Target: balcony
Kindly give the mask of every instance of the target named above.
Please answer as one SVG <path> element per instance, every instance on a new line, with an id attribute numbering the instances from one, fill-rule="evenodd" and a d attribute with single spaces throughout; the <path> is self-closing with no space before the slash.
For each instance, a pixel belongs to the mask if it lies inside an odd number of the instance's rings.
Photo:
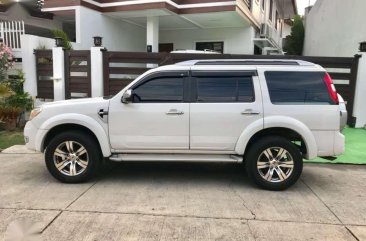
<path id="1" fill-rule="evenodd" d="M 248 7 L 249 10 L 251 10 L 251 1 L 253 0 L 243 0 L 244 4 Z"/>
<path id="2" fill-rule="evenodd" d="M 280 53 L 282 53 L 282 38 L 279 32 L 269 24 L 262 24 L 261 27 L 260 34 L 261 35 L 256 38 L 253 39 L 256 46 L 257 46 L 262 49 L 275 50 L 279 52 Z"/>

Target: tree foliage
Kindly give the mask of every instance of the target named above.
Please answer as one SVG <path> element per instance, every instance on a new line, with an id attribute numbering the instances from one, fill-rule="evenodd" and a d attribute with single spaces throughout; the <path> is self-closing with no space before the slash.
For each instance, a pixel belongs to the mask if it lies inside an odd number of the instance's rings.
<path id="1" fill-rule="evenodd" d="M 287 55 L 302 55 L 303 49 L 304 44 L 305 30 L 303 22 L 302 17 L 298 15 L 295 15 L 293 25 L 291 29 L 291 35 L 287 36 L 285 42 L 284 51 L 285 51 Z"/>

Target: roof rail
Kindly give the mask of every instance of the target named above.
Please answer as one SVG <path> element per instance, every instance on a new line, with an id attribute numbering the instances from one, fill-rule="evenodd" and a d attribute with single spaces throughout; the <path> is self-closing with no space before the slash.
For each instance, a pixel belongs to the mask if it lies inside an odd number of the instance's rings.
<path id="1" fill-rule="evenodd" d="M 298 65 L 305 66 L 314 66 L 314 64 L 310 62 L 300 60 L 284 59 L 209 59 L 205 60 L 193 60 L 177 63 L 177 65 L 190 65 L 188 66 L 197 65 L 287 65 L 300 66 Z"/>

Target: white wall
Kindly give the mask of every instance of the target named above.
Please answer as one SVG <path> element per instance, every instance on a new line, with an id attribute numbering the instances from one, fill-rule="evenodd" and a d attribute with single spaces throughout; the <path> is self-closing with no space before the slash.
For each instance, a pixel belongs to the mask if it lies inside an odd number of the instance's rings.
<path id="1" fill-rule="evenodd" d="M 76 35 L 79 49 L 88 49 L 93 46 L 93 36 L 103 36 L 103 44 L 109 51 L 146 51 L 146 29 L 106 16 L 99 12 L 83 7 L 78 7 L 76 11 Z"/>
<path id="2" fill-rule="evenodd" d="M 362 53 L 362 57 L 359 60 L 359 68 L 357 78 L 356 91 L 355 95 L 354 110 L 353 116 L 357 117 L 356 124 L 356 128 L 361 128 L 366 127 L 366 106 L 365 108 L 366 100 L 366 94 L 365 96 L 366 90 L 366 53 Z"/>
<path id="3" fill-rule="evenodd" d="M 283 38 L 285 38 L 290 35 L 291 35 L 292 26 L 285 23 L 283 23 L 283 29 L 282 31 L 283 35 L 282 33 Z"/>
<path id="4" fill-rule="evenodd" d="M 317 0 L 316 4 L 315 4 L 306 19 L 306 30 L 304 51 L 304 55 L 311 56 L 324 56 L 347 57 L 352 56 L 358 52 L 359 42 L 366 41 L 366 28 L 364 24 L 366 21 L 366 13 L 365 15 L 366 4 L 366 0 L 354 0 L 350 1 L 340 0 Z"/>
<path id="5" fill-rule="evenodd" d="M 24 90 L 32 96 L 37 96 L 37 90 L 36 67 L 36 62 L 34 53 L 34 49 L 36 49 L 43 44 L 47 49 L 51 49 L 54 45 L 54 39 L 45 38 L 32 35 L 21 35 L 22 57 L 22 67 L 24 74 L 25 72 L 25 77 Z"/>
<path id="6" fill-rule="evenodd" d="M 174 43 L 174 50 L 179 49 L 195 49 L 195 42 L 224 41 L 224 53 L 235 54 L 254 54 L 254 45 L 253 41 L 254 35 L 254 31 L 253 27 L 229 28 L 205 29 L 183 30 L 174 30 L 160 31 L 160 43 Z"/>

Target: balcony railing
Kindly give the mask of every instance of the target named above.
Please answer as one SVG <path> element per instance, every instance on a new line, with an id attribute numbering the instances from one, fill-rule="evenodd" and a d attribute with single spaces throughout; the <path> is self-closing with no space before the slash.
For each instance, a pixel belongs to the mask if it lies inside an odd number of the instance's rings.
<path id="1" fill-rule="evenodd" d="M 243 0 L 244 4 L 248 7 L 249 10 L 251 10 L 251 1 L 253 0 Z"/>

